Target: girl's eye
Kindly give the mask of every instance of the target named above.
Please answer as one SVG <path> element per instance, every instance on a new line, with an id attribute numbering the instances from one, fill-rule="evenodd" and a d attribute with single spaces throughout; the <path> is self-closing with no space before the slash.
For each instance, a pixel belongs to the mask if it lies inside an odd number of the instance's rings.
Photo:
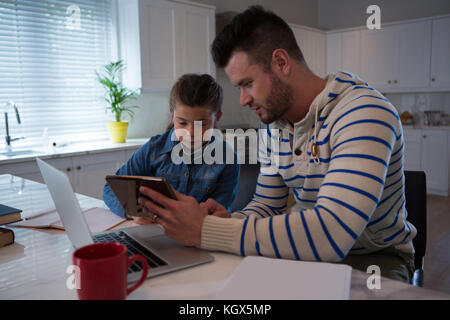
<path id="1" fill-rule="evenodd" d="M 187 124 L 184 122 L 179 122 L 177 123 L 181 126 L 185 126 Z"/>

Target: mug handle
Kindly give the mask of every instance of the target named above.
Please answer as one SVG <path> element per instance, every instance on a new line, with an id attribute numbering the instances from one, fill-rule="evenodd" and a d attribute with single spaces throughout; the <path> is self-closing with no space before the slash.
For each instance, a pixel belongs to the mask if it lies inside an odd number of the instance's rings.
<path id="1" fill-rule="evenodd" d="M 133 262 L 138 261 L 142 262 L 143 266 L 143 271 L 140 280 L 135 284 L 131 287 L 127 289 L 127 296 L 132 292 L 138 288 L 145 280 L 147 276 L 148 272 L 148 264 L 146 259 L 141 255 L 135 255 L 129 258 L 128 259 L 128 263 L 127 268 L 129 268 Z"/>

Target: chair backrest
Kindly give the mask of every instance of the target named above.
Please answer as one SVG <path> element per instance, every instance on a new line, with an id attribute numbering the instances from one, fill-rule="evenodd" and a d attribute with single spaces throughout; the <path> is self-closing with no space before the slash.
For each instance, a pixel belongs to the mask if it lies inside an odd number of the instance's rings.
<path id="1" fill-rule="evenodd" d="M 234 212 L 243 209 L 252 199 L 256 188 L 256 184 L 259 172 L 260 164 L 240 164 L 240 176 L 237 191 L 236 197 L 233 203 L 232 208 L 232 212 Z"/>
<path id="2" fill-rule="evenodd" d="M 415 226 L 417 230 L 417 234 L 413 241 L 415 249 L 415 269 L 423 269 L 423 259 L 425 255 L 427 230 L 426 215 L 427 210 L 426 201 L 427 200 L 426 195 L 427 194 L 426 187 L 426 174 L 422 171 L 405 171 L 405 189 L 406 209 L 408 213 L 407 220 Z"/>

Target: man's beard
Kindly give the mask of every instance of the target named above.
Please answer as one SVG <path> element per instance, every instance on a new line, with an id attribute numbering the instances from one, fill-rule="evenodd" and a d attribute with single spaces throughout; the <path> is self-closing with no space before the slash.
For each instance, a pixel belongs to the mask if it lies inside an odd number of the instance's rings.
<path id="1" fill-rule="evenodd" d="M 266 100 L 265 107 L 263 108 L 264 112 L 264 117 L 260 117 L 261 121 L 266 124 L 271 123 L 283 117 L 287 111 L 291 108 L 292 104 L 292 88 L 285 84 L 275 75 L 271 73 L 271 87 L 270 92 Z"/>

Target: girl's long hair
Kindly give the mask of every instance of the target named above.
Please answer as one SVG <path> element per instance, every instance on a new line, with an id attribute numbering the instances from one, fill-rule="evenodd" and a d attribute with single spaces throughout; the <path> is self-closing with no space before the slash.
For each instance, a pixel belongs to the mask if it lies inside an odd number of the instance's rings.
<path id="1" fill-rule="evenodd" d="M 208 74 L 183 74 L 173 86 L 170 93 L 169 104 L 170 110 L 174 111 L 176 107 L 176 103 L 180 103 L 186 106 L 193 107 L 207 107 L 215 114 L 221 111 L 223 99 L 223 91 L 220 85 L 216 82 L 214 78 Z M 165 130 L 170 130 L 173 126 L 172 119 Z"/>

